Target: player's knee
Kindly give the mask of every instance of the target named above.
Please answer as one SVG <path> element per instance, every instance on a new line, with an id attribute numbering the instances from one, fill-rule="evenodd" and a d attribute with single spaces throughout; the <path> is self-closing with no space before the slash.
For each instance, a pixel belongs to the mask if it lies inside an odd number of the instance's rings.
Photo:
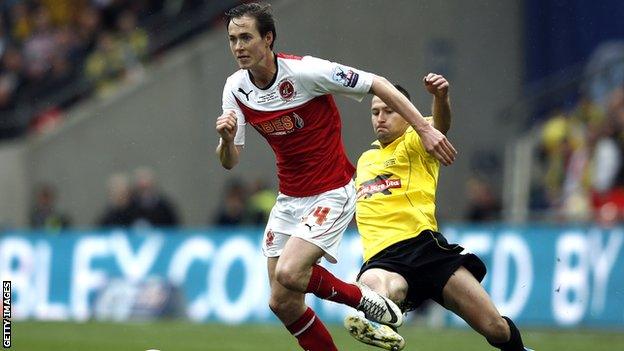
<path id="1" fill-rule="evenodd" d="M 269 300 L 269 308 L 278 316 L 286 314 L 292 309 L 295 302 L 291 297 L 286 294 L 277 293 L 272 290 Z"/>
<path id="2" fill-rule="evenodd" d="M 302 291 L 302 286 L 303 276 L 302 272 L 301 272 L 294 267 L 286 264 L 282 265 L 277 265 L 275 272 L 276 280 L 283 286 L 289 289 L 296 291 Z"/>
<path id="3" fill-rule="evenodd" d="M 380 292 L 380 290 L 385 290 L 382 282 L 380 278 L 373 274 L 366 274 L 366 272 L 359 278 L 359 282 L 364 284 L 370 288 L 375 291 Z"/>
<path id="4" fill-rule="evenodd" d="M 272 296 L 269 301 L 269 307 L 274 314 L 278 316 L 286 314 L 288 309 L 288 301 L 282 299 L 276 298 Z"/>
<path id="5" fill-rule="evenodd" d="M 397 304 L 402 302 L 406 299 L 407 295 L 407 286 L 403 284 L 390 284 L 388 291 L 387 297 Z"/>
<path id="6" fill-rule="evenodd" d="M 509 326 L 506 321 L 502 317 L 498 316 L 497 318 L 493 318 L 487 321 L 484 329 L 484 333 L 487 339 L 491 342 L 498 343 L 502 343 L 508 341 L 510 337 L 510 331 Z"/>
<path id="7" fill-rule="evenodd" d="M 269 303 L 269 307 L 276 316 L 281 319 L 286 317 L 292 314 L 293 308 L 292 303 L 288 301 L 270 300 Z"/>
<path id="8" fill-rule="evenodd" d="M 407 291 L 408 287 L 406 283 L 403 279 L 396 279 L 391 276 L 385 276 L 371 272 L 373 271 L 367 271 L 360 277 L 359 281 L 378 293 L 386 296 L 396 303 L 404 301 L 407 295 Z"/>

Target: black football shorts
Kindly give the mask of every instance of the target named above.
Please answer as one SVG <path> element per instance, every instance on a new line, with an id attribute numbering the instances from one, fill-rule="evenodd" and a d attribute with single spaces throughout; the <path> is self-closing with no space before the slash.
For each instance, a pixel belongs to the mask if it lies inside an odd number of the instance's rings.
<path id="1" fill-rule="evenodd" d="M 367 270 L 373 268 L 379 268 L 399 274 L 408 282 L 408 288 L 407 297 L 401 307 L 405 311 L 413 310 L 426 300 L 431 299 L 443 305 L 442 290 L 451 276 L 460 266 L 464 266 L 480 283 L 486 274 L 486 268 L 483 262 L 475 255 L 471 253 L 462 254 L 464 248 L 455 244 L 449 244 L 442 234 L 434 231 L 427 230 L 414 237 L 391 245 L 374 256 L 363 265 L 358 275 L 358 279 Z"/>

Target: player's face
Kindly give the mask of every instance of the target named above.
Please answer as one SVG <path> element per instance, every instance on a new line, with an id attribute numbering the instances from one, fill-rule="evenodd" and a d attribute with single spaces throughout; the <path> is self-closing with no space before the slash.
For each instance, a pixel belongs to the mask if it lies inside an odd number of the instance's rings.
<path id="1" fill-rule="evenodd" d="M 270 43 L 272 34 L 269 33 L 263 38 L 257 29 L 255 18 L 244 16 L 237 18 L 233 18 L 230 22 L 228 26 L 229 43 L 231 51 L 241 69 L 251 69 L 257 65 L 270 51 Z"/>
<path id="2" fill-rule="evenodd" d="M 372 117 L 371 115 L 373 128 L 378 140 L 385 145 L 390 143 L 403 134 L 409 125 L 403 118 L 403 117 L 385 104 L 381 99 L 376 96 L 374 96 L 372 100 L 371 109 Z"/>

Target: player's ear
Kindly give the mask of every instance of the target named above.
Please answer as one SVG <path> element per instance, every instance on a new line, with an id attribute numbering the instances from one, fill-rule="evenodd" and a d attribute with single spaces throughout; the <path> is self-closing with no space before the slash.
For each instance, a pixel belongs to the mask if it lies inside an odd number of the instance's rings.
<path id="1" fill-rule="evenodd" d="M 265 42 L 267 46 L 267 47 L 271 47 L 274 40 L 273 32 L 269 31 L 265 34 L 264 38 Z"/>

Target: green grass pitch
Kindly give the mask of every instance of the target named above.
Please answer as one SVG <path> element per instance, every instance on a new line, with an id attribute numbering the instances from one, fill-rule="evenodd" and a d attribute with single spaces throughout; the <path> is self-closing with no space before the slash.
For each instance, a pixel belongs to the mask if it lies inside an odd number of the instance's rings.
<path id="1" fill-rule="evenodd" d="M 14 322 L 12 326 L 12 346 L 10 350 L 23 351 L 144 351 L 150 349 L 165 351 L 289 351 L 300 350 L 294 339 L 278 324 L 264 325 L 225 326 L 218 324 L 198 324 L 173 321 L 152 323 L 100 323 Z M 537 351 L 561 350 L 570 351 L 601 351 L 624 350 L 624 333 L 613 331 L 565 330 L 528 329 L 523 331 L 525 343 Z M 469 351 L 494 350 L 475 332 L 465 329 L 434 329 L 412 326 L 400 328 L 407 341 L 406 350 L 421 351 Z M 339 349 L 353 351 L 382 350 L 361 344 L 351 338 L 343 328 L 334 325 L 329 328 Z"/>

